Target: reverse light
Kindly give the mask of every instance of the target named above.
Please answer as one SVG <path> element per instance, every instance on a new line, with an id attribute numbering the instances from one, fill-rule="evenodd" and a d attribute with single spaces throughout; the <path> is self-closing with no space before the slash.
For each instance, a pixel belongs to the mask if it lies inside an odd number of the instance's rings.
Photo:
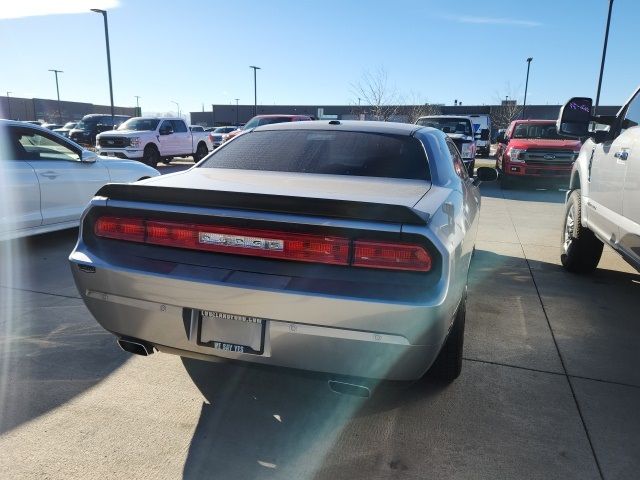
<path id="1" fill-rule="evenodd" d="M 432 258 L 426 248 L 419 244 L 384 242 L 369 240 L 353 240 L 343 237 L 255 229 L 165 221 L 148 220 L 140 218 L 109 216 L 102 216 L 97 219 L 94 226 L 94 234 L 99 237 L 185 249 L 297 261 L 381 269 L 428 272 L 432 267 Z"/>

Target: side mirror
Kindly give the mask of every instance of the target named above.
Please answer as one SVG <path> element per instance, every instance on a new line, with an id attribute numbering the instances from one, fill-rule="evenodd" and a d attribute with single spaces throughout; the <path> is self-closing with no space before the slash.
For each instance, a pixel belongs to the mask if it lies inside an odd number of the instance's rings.
<path id="1" fill-rule="evenodd" d="M 474 178 L 474 184 L 478 184 L 482 182 L 492 181 L 496 181 L 498 178 L 498 173 L 496 169 L 489 167 L 476 167 L 476 174 Z"/>
<path id="2" fill-rule="evenodd" d="M 499 133 L 496 139 L 497 143 L 504 144 L 508 143 L 506 141 L 506 139 L 504 133 Z"/>
<path id="3" fill-rule="evenodd" d="M 592 119 L 591 113 L 592 109 L 592 99 L 585 97 L 573 97 L 563 105 L 560 111 L 559 117 L 556 123 L 557 131 L 559 135 L 576 138 L 585 137 L 589 135 L 589 125 Z"/>
<path id="4" fill-rule="evenodd" d="M 81 162 L 86 163 L 95 163 L 98 157 L 96 153 L 92 151 L 88 150 L 82 150 L 81 155 Z"/>

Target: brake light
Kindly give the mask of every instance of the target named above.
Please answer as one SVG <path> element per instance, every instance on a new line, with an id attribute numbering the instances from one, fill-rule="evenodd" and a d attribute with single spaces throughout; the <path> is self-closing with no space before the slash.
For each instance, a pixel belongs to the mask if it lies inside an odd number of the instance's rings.
<path id="1" fill-rule="evenodd" d="M 94 233 L 98 236 L 115 239 L 125 240 L 137 242 L 144 242 L 145 232 L 144 221 L 141 219 L 105 216 L 98 218 L 94 226 Z"/>
<path id="2" fill-rule="evenodd" d="M 147 220 L 137 218 L 105 216 L 97 218 L 94 228 L 95 236 L 185 249 L 308 262 L 385 269 L 419 271 L 425 272 L 431 270 L 432 258 L 424 246 L 413 244 L 381 242 L 365 240 L 352 241 L 342 237 L 284 232 L 277 231 L 165 221 Z"/>
<path id="3" fill-rule="evenodd" d="M 423 271 L 430 271 L 432 262 L 431 256 L 423 246 L 412 244 L 402 244 L 360 240 L 354 242 L 354 256 L 352 266 L 387 269 Z"/>

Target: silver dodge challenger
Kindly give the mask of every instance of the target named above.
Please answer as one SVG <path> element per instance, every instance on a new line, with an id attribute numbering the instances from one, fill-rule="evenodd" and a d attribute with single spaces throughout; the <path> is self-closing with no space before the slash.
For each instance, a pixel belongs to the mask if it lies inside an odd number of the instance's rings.
<path id="1" fill-rule="evenodd" d="M 200 359 L 230 359 L 341 375 L 396 380 L 414 380 L 429 372 L 449 382 L 461 374 L 467 278 L 477 230 L 480 204 L 479 182 L 496 178 L 494 169 L 478 168 L 476 177 L 470 179 L 455 145 L 440 130 L 408 124 L 334 120 L 301 122 L 262 126 L 235 138 L 186 171 L 129 184 L 108 184 L 97 193 L 83 214 L 78 242 L 69 258 L 75 282 L 89 310 L 125 351 L 144 356 L 159 351 Z"/>

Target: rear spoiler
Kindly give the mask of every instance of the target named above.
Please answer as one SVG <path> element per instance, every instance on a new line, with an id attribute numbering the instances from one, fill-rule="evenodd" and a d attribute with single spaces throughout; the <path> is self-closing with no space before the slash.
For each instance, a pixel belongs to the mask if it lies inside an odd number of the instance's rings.
<path id="1" fill-rule="evenodd" d="M 254 193 L 163 187 L 148 185 L 120 184 L 114 183 L 105 185 L 97 192 L 95 196 L 116 200 L 158 203 L 167 203 L 210 208 L 225 208 L 316 216 L 418 225 L 427 225 L 428 214 L 401 205 L 342 200 L 300 197 Z"/>

